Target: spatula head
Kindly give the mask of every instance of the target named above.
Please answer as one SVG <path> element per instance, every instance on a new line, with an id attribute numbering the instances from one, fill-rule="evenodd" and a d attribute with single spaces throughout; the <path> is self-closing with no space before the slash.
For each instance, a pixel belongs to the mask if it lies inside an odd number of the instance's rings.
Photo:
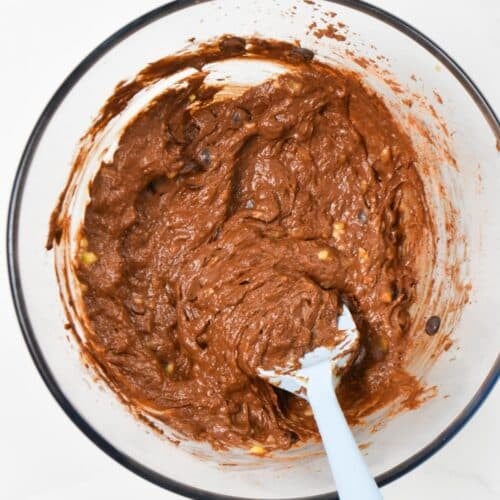
<path id="1" fill-rule="evenodd" d="M 341 315 L 337 319 L 337 329 L 343 334 L 341 340 L 331 347 L 320 346 L 305 354 L 299 361 L 300 367 L 276 367 L 272 370 L 258 369 L 259 376 L 279 388 L 295 394 L 307 399 L 308 370 L 321 363 L 330 363 L 334 386 L 336 386 L 340 380 L 341 375 L 357 356 L 359 349 L 359 334 L 351 314 L 347 306 L 344 303 Z"/>

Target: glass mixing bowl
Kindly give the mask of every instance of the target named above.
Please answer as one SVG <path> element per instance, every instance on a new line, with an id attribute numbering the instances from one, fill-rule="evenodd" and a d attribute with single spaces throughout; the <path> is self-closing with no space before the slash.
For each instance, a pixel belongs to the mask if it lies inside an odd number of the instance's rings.
<path id="1" fill-rule="evenodd" d="M 64 330 L 65 318 L 54 271 L 53 256 L 44 249 L 50 214 L 68 176 L 78 142 L 117 83 L 132 77 L 148 63 L 187 47 L 192 36 L 199 42 L 227 33 L 242 36 L 252 35 L 300 42 L 326 61 L 355 70 L 383 95 L 393 111 L 407 126 L 419 151 L 431 155 L 433 168 L 422 172 L 428 199 L 434 210 L 438 237 L 436 265 L 430 278 L 429 304 L 444 313 L 441 332 L 432 339 L 436 351 L 444 351 L 434 361 L 425 356 L 409 368 L 429 387 L 436 386 L 438 394 L 418 409 L 386 420 L 375 414 L 369 425 L 354 430 L 359 443 L 371 442 L 365 451 L 367 464 L 382 486 L 420 464 L 453 437 L 474 413 L 498 379 L 499 365 L 500 298 L 496 280 L 500 274 L 499 157 L 500 126 L 497 118 L 479 90 L 455 62 L 429 39 L 401 20 L 369 4 L 353 0 L 302 2 L 288 0 L 235 2 L 230 0 L 184 1 L 169 3 L 128 24 L 97 47 L 66 79 L 45 108 L 30 137 L 21 160 L 13 188 L 8 225 L 8 260 L 11 286 L 19 321 L 32 357 L 48 387 L 65 412 L 96 445 L 132 471 L 165 488 L 192 498 L 332 498 L 335 487 L 319 445 L 259 459 L 232 452 L 220 455 L 203 446 L 185 442 L 178 446 L 159 436 L 134 418 L 103 383 L 98 381 L 82 362 L 76 341 Z M 316 36 L 310 25 L 332 10 L 337 16 L 326 15 L 327 23 L 339 23 L 336 37 Z M 447 238 L 446 221 L 455 220 L 456 238 Z M 450 267 L 462 288 L 449 280 Z M 81 219 L 82 206 L 71 215 Z M 381 429 L 371 434 L 373 424 Z"/>

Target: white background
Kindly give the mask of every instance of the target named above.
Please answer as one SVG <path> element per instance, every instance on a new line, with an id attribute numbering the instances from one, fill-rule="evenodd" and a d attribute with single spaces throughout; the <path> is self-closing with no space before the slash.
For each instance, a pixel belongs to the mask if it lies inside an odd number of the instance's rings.
<path id="1" fill-rule="evenodd" d="M 0 0 L 0 218 L 0 499 L 11 500 L 123 500 L 180 498 L 153 485 L 134 475 L 105 455 L 76 428 L 54 401 L 37 373 L 22 339 L 10 298 L 5 260 L 5 228 L 8 199 L 12 182 L 23 147 L 36 120 L 48 100 L 62 81 L 81 59 L 105 38 L 131 20 L 163 2 L 152 0 L 58 0 Z M 443 449 L 415 470 L 383 489 L 385 500 L 469 500 L 496 500 L 500 498 L 500 476 L 498 467 L 500 391 L 497 387 L 470 423 Z M 495 110 L 500 113 L 500 0 L 441 0 L 437 1 L 393 0 L 372 0 L 378 5 L 396 14 L 428 35 L 454 58 L 479 86 Z"/>

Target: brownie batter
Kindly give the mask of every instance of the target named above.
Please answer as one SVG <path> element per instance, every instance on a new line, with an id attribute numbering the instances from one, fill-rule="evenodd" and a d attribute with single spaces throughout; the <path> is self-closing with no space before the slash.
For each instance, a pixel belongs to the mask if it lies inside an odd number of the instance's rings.
<path id="1" fill-rule="evenodd" d="M 90 200 L 84 219 L 77 274 L 83 286 L 86 314 L 91 324 L 87 345 L 114 387 L 126 398 L 192 439 L 209 441 L 215 448 L 261 445 L 263 450 L 282 449 L 318 436 L 308 402 L 269 385 L 257 376 L 257 368 L 279 366 L 335 338 L 337 316 L 343 301 L 351 308 L 361 334 L 360 352 L 337 391 L 350 423 L 418 387 L 416 381 L 404 372 L 411 320 L 423 237 L 428 226 L 423 188 L 414 164 L 416 157 L 408 137 L 399 129 L 382 100 L 354 76 L 314 61 L 311 51 L 280 44 L 289 72 L 231 97 L 216 99 L 217 88 L 204 86 L 202 72 L 189 79 L 185 88 L 169 89 L 128 125 L 111 162 L 102 164 L 90 187 Z M 245 54 L 245 41 L 233 38 L 190 57 L 200 63 L 238 53 L 243 57 L 270 57 L 268 48 Z"/>

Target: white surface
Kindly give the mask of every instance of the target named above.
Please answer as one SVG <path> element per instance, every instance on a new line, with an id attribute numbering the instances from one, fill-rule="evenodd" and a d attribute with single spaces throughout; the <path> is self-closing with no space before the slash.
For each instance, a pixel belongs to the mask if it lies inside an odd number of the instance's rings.
<path id="1" fill-rule="evenodd" d="M 2 361 L 0 365 L 0 390 L 8 406 L 3 404 L 0 420 L 0 499 L 58 499 L 119 498 L 123 500 L 141 498 L 175 498 L 169 494 L 133 475 L 106 456 L 81 434 L 61 411 L 44 386 L 33 365 L 22 340 L 10 301 L 6 277 L 4 251 L 5 245 L 1 241 L 0 312 L 3 329 Z M 0 4 L 0 49 L 3 63 L 1 85 L 3 100 L 0 133 L 3 157 L 2 166 L 0 232 L 3 239 L 7 199 L 18 160 L 32 126 L 50 96 L 73 67 L 104 38 L 136 16 L 161 3 L 152 1 L 24 2 L 5 0 Z M 444 449 L 416 470 L 382 490 L 386 499 L 464 499 L 472 497 L 488 500 L 500 497 L 500 481 L 496 472 L 497 448 L 500 443 L 500 436 L 496 419 L 500 401 L 498 387 L 469 425 Z M 474 3 L 448 0 L 433 4 L 433 14 L 413 1 L 379 0 L 377 4 L 399 15 L 435 40 L 457 60 L 481 88 L 495 109 L 500 110 L 499 69 L 489 62 L 500 49 L 500 3 L 495 0 L 485 0 Z"/>

